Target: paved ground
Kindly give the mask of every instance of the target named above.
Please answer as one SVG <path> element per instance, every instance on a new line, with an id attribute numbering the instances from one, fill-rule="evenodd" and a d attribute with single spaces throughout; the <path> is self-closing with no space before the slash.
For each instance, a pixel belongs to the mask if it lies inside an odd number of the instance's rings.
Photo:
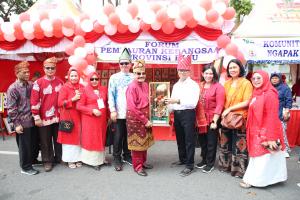
<path id="1" fill-rule="evenodd" d="M 294 149 L 290 159 L 288 159 L 288 182 L 279 184 L 262 189 L 257 188 L 243 189 L 237 185 L 241 180 L 215 170 L 210 174 L 204 174 L 199 169 L 189 176 L 184 178 L 179 176 L 180 168 L 170 168 L 170 163 L 177 160 L 177 149 L 174 141 L 160 141 L 155 144 L 149 152 L 149 161 L 155 168 L 149 171 L 149 177 L 141 177 L 135 174 L 130 166 L 126 165 L 123 172 L 115 172 L 113 167 L 104 167 L 100 171 L 96 171 L 86 166 L 75 169 L 70 169 L 63 165 L 56 166 L 52 172 L 46 173 L 41 167 L 37 168 L 42 172 L 38 175 L 34 176 L 21 175 L 18 163 L 18 156 L 15 154 L 7 154 L 7 151 L 17 151 L 14 138 L 9 137 L 4 141 L 0 141 L 0 200 L 13 200 L 15 199 L 28 200 L 129 200 L 194 200 L 198 199 L 205 200 L 215 199 L 236 200 L 300 200 L 300 189 L 296 184 L 300 179 L 300 164 L 296 163 L 298 158 Z M 199 162 L 199 149 L 197 149 L 196 158 L 196 162 Z M 111 154 L 107 157 L 111 160 Z"/>

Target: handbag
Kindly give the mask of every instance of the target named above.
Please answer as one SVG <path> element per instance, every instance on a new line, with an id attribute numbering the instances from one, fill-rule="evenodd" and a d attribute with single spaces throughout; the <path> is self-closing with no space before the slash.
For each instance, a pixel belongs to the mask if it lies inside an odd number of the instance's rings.
<path id="1" fill-rule="evenodd" d="M 69 110 L 68 111 L 65 107 L 65 103 L 63 109 L 64 110 L 66 110 L 67 111 L 69 116 L 69 120 L 61 120 L 59 123 L 59 129 L 58 127 L 59 131 L 61 131 L 67 133 L 71 133 L 74 127 L 74 123 L 71 117 Z"/>
<path id="2" fill-rule="evenodd" d="M 224 127 L 231 129 L 242 129 L 242 128 L 244 124 L 244 119 L 242 114 L 233 112 L 229 112 L 223 119 L 222 117 L 221 125 Z"/>
<path id="3" fill-rule="evenodd" d="M 110 121 L 109 121 L 107 125 L 106 134 L 106 139 L 105 146 L 108 147 L 112 145 L 113 145 L 114 135 L 115 130 L 116 132 L 115 124 L 116 123 L 114 123 Z"/>

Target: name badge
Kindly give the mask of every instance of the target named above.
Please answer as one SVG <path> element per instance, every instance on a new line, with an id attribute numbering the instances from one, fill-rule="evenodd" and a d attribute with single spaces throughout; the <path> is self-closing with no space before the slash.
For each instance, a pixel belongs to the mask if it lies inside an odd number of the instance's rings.
<path id="1" fill-rule="evenodd" d="M 102 98 L 97 100 L 98 108 L 100 109 L 105 108 L 105 106 Z"/>

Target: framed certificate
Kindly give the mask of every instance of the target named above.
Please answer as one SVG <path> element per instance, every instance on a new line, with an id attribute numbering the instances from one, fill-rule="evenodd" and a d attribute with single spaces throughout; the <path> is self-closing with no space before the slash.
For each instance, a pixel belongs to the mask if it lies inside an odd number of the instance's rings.
<path id="1" fill-rule="evenodd" d="M 170 96 L 170 83 L 168 82 L 150 82 L 149 85 L 149 91 L 150 111 L 150 121 L 152 122 L 153 126 L 169 126 L 169 115 L 168 108 L 164 101 L 165 98 L 169 98 Z"/>

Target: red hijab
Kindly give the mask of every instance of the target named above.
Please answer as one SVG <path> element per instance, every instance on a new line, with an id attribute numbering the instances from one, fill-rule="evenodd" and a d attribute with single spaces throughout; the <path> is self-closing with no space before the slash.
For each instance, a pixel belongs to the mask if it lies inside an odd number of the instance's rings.
<path id="1" fill-rule="evenodd" d="M 75 67 L 71 67 L 69 70 L 67 75 L 68 79 L 66 83 L 67 86 L 75 90 L 79 90 L 77 89 L 81 88 L 81 84 L 80 86 L 79 81 L 80 76 L 79 78 L 79 73 L 77 69 Z M 71 83 L 70 79 L 70 75 L 72 71 L 73 71 L 77 72 L 78 76 L 78 82 L 73 84 Z"/>
<path id="2" fill-rule="evenodd" d="M 273 87 L 270 81 L 268 73 L 262 70 L 258 70 L 254 72 L 253 75 L 257 73 L 261 75 L 263 84 L 258 88 L 253 87 L 255 88 L 254 89 L 252 94 L 251 103 L 253 99 L 256 98 L 255 107 L 255 112 L 249 112 L 248 115 L 248 122 L 250 122 L 250 125 L 253 118 L 254 116 L 260 124 L 263 120 L 264 106 L 264 105 L 268 99 L 265 98 L 266 94 L 270 93 L 274 93 L 271 95 L 278 96 L 278 92 L 277 92 L 276 88 Z M 272 103 L 270 100 L 269 101 L 269 103 Z M 276 117 L 278 116 L 273 116 Z"/>
<path id="3" fill-rule="evenodd" d="M 98 89 L 99 90 L 101 85 L 100 84 L 100 78 L 98 73 L 97 72 L 93 72 L 88 75 L 87 83 L 88 83 L 87 87 L 91 88 L 93 90 Z M 96 86 L 92 86 L 90 78 L 91 79 L 94 75 L 98 76 L 96 77 L 99 78 L 98 85 Z"/>

